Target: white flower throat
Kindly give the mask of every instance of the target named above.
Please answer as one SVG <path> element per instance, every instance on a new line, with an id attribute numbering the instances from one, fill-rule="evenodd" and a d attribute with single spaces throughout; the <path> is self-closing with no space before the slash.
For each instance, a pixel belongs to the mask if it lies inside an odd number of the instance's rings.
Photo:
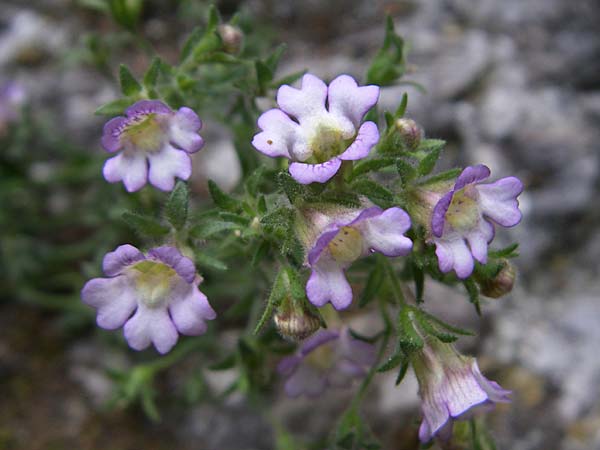
<path id="1" fill-rule="evenodd" d="M 463 189 L 455 193 L 445 216 L 446 221 L 456 230 L 467 230 L 476 226 L 480 218 L 480 214 L 477 199 L 477 192 L 472 186 L 468 186 Z"/>
<path id="2" fill-rule="evenodd" d="M 132 268 L 134 272 L 136 287 L 145 306 L 152 308 L 162 306 L 165 300 L 172 289 L 172 282 L 177 275 L 175 270 L 163 263 L 146 260 L 136 264 Z"/>

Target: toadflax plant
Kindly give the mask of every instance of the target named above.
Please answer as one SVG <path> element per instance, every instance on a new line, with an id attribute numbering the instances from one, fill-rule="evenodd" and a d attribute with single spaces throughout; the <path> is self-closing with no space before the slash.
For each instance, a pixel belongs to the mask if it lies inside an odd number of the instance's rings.
<path id="1" fill-rule="evenodd" d="M 283 391 L 292 397 L 325 395 L 329 389 L 353 390 L 354 397 L 322 448 L 365 449 L 380 448 L 359 411 L 379 373 L 396 370 L 398 384 L 411 366 L 417 377 L 422 401 L 420 427 L 414 426 L 414 436 L 426 444 L 434 440 L 450 447 L 453 425 L 510 399 L 510 392 L 483 376 L 474 358 L 461 355 L 451 343 L 472 332 L 460 329 L 427 312 L 426 279 L 462 288 L 480 314 L 480 294 L 495 298 L 509 293 L 516 275 L 509 259 L 516 256 L 516 245 L 500 250 L 491 249 L 495 225 L 512 228 L 522 219 L 517 200 L 523 189 L 521 181 L 511 175 L 489 183 L 490 169 L 483 165 L 432 173 L 445 145 L 441 140 L 427 139 L 420 125 L 405 116 L 408 96 L 403 95 L 395 112 L 379 111 L 377 101 L 387 85 L 402 83 L 405 60 L 404 44 L 388 18 L 384 43 L 362 81 L 345 73 L 327 81 L 305 72 L 274 79 L 283 47 L 263 58 L 243 47 L 246 38 L 236 19 L 224 24 L 213 7 L 204 30 L 195 30 L 184 46 L 178 64 L 170 65 L 155 54 L 141 82 L 123 65 L 119 72 L 124 97 L 98 109 L 108 117 L 100 143 L 113 156 L 104 163 L 103 178 L 141 199 L 141 207 L 122 216 L 137 233 L 136 242 L 110 242 L 118 248 L 104 257 L 104 276 L 89 280 L 82 289 L 82 301 L 96 310 L 98 326 L 112 331 L 123 326 L 125 340 L 134 351 L 154 346 L 164 358 L 142 363 L 117 378 L 128 402 L 139 400 L 151 417 L 158 418 L 153 389 L 154 376 L 196 350 L 203 354 L 203 370 L 232 369 L 237 376 L 226 392 L 238 391 L 251 398 Z M 213 146 L 210 127 L 219 122 L 230 129 L 243 175 L 234 191 L 226 192 L 209 179 L 205 199 L 185 183 L 192 178 L 192 153 Z M 354 330 L 354 318 L 368 312 L 378 315 L 366 336 Z M 472 422 L 471 447 L 491 446 L 490 435 Z M 235 330 L 236 345 L 221 344 L 220 337 L 225 330 Z M 118 24 L 128 23 L 125 4 L 115 12 Z"/>

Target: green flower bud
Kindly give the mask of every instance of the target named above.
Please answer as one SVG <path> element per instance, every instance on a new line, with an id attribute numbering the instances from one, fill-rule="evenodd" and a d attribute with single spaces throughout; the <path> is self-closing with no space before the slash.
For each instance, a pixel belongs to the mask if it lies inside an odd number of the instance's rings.
<path id="1" fill-rule="evenodd" d="M 229 24 L 220 24 L 217 29 L 219 35 L 223 43 L 224 49 L 225 52 L 231 54 L 238 54 L 241 49 L 243 37 L 243 33 L 239 28 Z"/>
<path id="2" fill-rule="evenodd" d="M 491 279 L 483 280 L 479 282 L 481 293 L 486 296 L 492 298 L 499 298 L 511 292 L 515 283 L 517 272 L 515 266 L 505 259 L 501 261 L 503 265 L 501 269 L 495 277 Z"/>
<path id="3" fill-rule="evenodd" d="M 416 150 L 420 143 L 423 136 L 423 131 L 421 127 L 412 119 L 401 118 L 396 120 L 395 125 L 397 131 L 401 137 L 403 142 L 408 150 Z"/>

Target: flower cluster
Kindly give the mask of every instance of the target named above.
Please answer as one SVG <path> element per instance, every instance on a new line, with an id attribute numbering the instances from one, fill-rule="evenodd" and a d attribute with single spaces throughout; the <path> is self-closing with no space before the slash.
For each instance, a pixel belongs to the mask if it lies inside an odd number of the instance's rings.
<path id="1" fill-rule="evenodd" d="M 390 193 L 384 208 L 375 205 L 368 194 L 356 196 L 348 182 L 346 167 L 353 176 L 353 161 L 365 159 L 378 144 L 381 136 L 376 122 L 363 120 L 379 99 L 379 86 L 361 86 L 349 75 L 340 75 L 328 85 L 314 75 L 305 74 L 298 89 L 283 84 L 277 92 L 277 108 L 266 111 L 258 119 L 258 131 L 251 143 L 263 155 L 286 158 L 294 189 L 317 196 L 329 189 L 329 194 L 354 196 L 348 204 L 323 198 L 296 202 L 290 195 L 285 209 L 294 216 L 286 233 L 294 233 L 304 251 L 304 273 L 284 264 L 286 275 L 276 279 L 271 297 L 275 298 L 278 289 L 288 289 L 264 313 L 275 311 L 274 320 L 282 336 L 301 342 L 295 353 L 280 360 L 278 371 L 285 379 L 285 390 L 289 396 L 319 396 L 328 386 L 347 386 L 355 378 L 364 377 L 376 361 L 374 346 L 354 338 L 347 327 L 319 330 L 324 320 L 315 310 L 330 303 L 337 311 L 349 308 L 355 295 L 345 272 L 357 261 L 374 253 L 394 273 L 387 259 L 417 254 L 411 262 L 413 268 L 424 268 L 423 249 L 434 250 L 441 273 L 455 272 L 457 278 L 465 279 L 473 275 L 477 262 L 486 265 L 495 225 L 513 227 L 521 221 L 518 199 L 524 184 L 512 176 L 484 184 L 491 171 L 483 164 L 465 168 L 459 176 L 433 181 L 434 177 L 403 185 L 406 191 Z M 122 327 L 129 346 L 139 351 L 153 344 L 160 353 L 171 351 L 180 334 L 196 336 L 207 332 L 207 322 L 217 316 L 198 286 L 201 280 L 191 259 L 181 254 L 188 236 L 175 225 L 168 244 L 148 250 L 145 254 L 131 245 L 123 245 L 105 256 L 103 266 L 106 278 L 93 278 L 82 288 L 83 302 L 97 309 L 97 325 L 110 330 Z M 195 112 L 184 106 L 175 111 L 160 100 L 141 100 L 105 124 L 101 143 L 109 153 L 119 153 L 105 162 L 103 173 L 107 182 L 122 182 L 129 193 L 140 190 L 148 181 L 163 192 L 173 190 L 176 179 L 187 180 L 191 177 L 191 155 L 204 145 L 199 133 L 202 124 Z M 460 419 L 481 406 L 508 401 L 508 392 L 482 376 L 475 360 L 461 355 L 449 344 L 441 343 L 431 326 L 417 332 L 424 345 L 403 355 L 411 362 L 419 382 L 424 417 L 418 434 L 423 442 L 450 434 L 453 420 Z M 386 118 L 389 126 L 382 140 L 388 146 L 395 131 L 404 141 L 401 152 L 421 155 L 422 130 L 416 122 L 398 116 Z M 482 282 L 482 292 L 497 297 L 510 291 L 515 278 L 514 268 L 505 260 L 496 259 L 498 270 Z M 252 233 L 259 234 L 261 220 L 254 212 L 247 222 L 256 224 Z M 384 157 L 376 164 L 410 164 Z M 272 202 L 262 201 L 263 210 L 281 202 L 281 195 Z M 239 51 L 239 39 L 233 37 L 231 53 Z M 435 264 L 430 273 L 439 278 Z M 405 300 L 397 301 L 403 309 Z M 234 30 L 219 30 L 231 34 Z"/>

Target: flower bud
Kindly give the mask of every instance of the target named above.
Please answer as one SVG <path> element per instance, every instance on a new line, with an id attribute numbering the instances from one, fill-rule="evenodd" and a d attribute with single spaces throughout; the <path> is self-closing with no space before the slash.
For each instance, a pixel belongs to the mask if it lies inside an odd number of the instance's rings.
<path id="1" fill-rule="evenodd" d="M 239 28 L 229 24 L 220 24 L 217 29 L 219 35 L 223 43 L 224 49 L 225 52 L 231 54 L 237 54 L 240 52 L 243 38 L 243 33 Z"/>
<path id="2" fill-rule="evenodd" d="M 504 258 L 501 262 L 502 264 L 502 268 L 494 278 L 485 280 L 479 282 L 482 295 L 492 298 L 499 298 L 511 292 L 513 288 L 516 278 L 516 269 L 514 265 Z"/>
<path id="3" fill-rule="evenodd" d="M 412 119 L 401 118 L 396 120 L 395 126 L 403 141 L 408 150 L 416 150 L 418 147 L 423 136 L 423 132 L 420 126 Z"/>
<path id="4" fill-rule="evenodd" d="M 321 322 L 318 316 L 309 310 L 307 305 L 301 305 L 290 297 L 286 297 L 281 303 L 273 317 L 274 322 L 280 334 L 285 338 L 295 341 L 300 341 L 305 339 L 315 333 L 321 326 Z"/>

